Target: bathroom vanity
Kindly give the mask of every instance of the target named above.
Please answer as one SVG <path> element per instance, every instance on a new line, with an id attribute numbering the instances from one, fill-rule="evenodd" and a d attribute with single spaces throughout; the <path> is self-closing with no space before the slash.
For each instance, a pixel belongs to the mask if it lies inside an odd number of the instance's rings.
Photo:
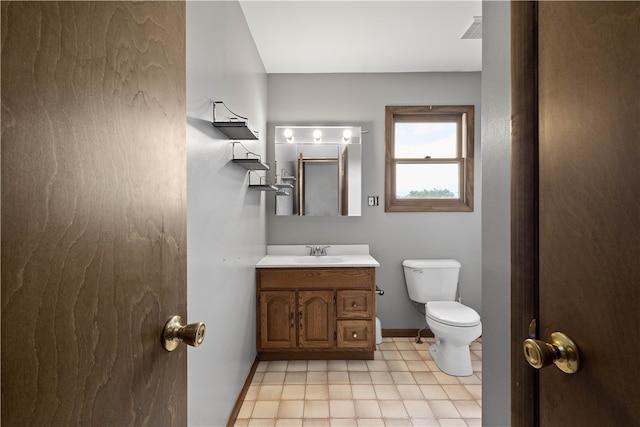
<path id="1" fill-rule="evenodd" d="M 368 254 L 368 245 L 342 245 L 328 247 L 326 256 L 308 256 L 310 249 L 304 246 L 269 246 L 267 255 L 256 265 L 257 319 L 257 348 L 261 360 L 293 359 L 373 359 L 375 347 L 375 268 L 380 264 Z"/>

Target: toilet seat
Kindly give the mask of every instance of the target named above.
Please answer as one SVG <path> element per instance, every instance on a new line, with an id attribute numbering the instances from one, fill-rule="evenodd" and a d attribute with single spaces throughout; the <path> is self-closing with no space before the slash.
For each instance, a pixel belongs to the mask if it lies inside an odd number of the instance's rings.
<path id="1" fill-rule="evenodd" d="M 450 326 L 469 327 L 478 325 L 481 319 L 478 313 L 474 310 L 455 301 L 431 301 L 426 303 L 426 316 L 433 320 Z"/>

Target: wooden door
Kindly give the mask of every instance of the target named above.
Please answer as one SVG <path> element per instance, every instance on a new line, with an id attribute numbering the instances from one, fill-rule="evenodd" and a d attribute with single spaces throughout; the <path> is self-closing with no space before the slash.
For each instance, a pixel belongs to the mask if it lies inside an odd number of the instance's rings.
<path id="1" fill-rule="evenodd" d="M 333 291 L 298 291 L 299 326 L 299 335 L 298 344 L 300 348 L 328 348 L 334 346 L 335 320 L 333 298 Z"/>
<path id="2" fill-rule="evenodd" d="M 296 299 L 296 295 L 295 291 L 262 291 L 259 296 L 260 304 L 260 316 L 259 329 L 260 333 L 259 346 L 260 349 L 290 349 L 296 347 L 295 309 Z"/>
<path id="3" fill-rule="evenodd" d="M 185 3 L 71 2 L 1 2 L 2 51 L 2 215 L 1 219 L 2 293 L 2 425 L 87 425 L 186 425 L 186 350 L 183 346 L 170 354 L 163 349 L 160 339 L 163 326 L 170 314 L 186 315 L 186 211 L 185 36 Z"/>
<path id="4" fill-rule="evenodd" d="M 541 2 L 537 5 L 516 5 L 512 8 L 513 50 L 514 165 L 514 243 L 523 245 L 514 249 L 514 385 L 514 425 L 536 425 L 625 426 L 640 425 L 640 396 L 637 385 L 640 378 L 640 331 L 640 154 L 640 2 Z M 582 355 L 582 368 L 575 374 L 565 374 L 552 365 L 537 372 L 522 363 L 522 341 L 528 337 L 524 327 L 532 319 L 525 316 L 538 318 L 538 338 L 546 341 L 554 330 L 564 332 L 576 341 Z"/>

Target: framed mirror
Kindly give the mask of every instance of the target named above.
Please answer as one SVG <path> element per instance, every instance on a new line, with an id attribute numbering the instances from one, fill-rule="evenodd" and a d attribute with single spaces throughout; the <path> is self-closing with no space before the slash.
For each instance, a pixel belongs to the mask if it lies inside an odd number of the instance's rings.
<path id="1" fill-rule="evenodd" d="M 276 215 L 319 216 L 361 216 L 361 128 L 354 126 L 275 126 L 275 169 L 276 185 L 281 190 L 276 193 Z"/>

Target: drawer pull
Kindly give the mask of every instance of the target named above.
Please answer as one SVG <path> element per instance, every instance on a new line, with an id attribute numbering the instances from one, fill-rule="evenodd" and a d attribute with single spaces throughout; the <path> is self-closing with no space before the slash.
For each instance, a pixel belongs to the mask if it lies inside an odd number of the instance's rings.
<path id="1" fill-rule="evenodd" d="M 352 336 L 354 339 L 358 337 L 358 334 L 355 332 L 353 332 Z"/>
<path id="2" fill-rule="evenodd" d="M 354 301 L 352 304 L 352 308 L 356 308 L 357 307 L 357 303 Z"/>

